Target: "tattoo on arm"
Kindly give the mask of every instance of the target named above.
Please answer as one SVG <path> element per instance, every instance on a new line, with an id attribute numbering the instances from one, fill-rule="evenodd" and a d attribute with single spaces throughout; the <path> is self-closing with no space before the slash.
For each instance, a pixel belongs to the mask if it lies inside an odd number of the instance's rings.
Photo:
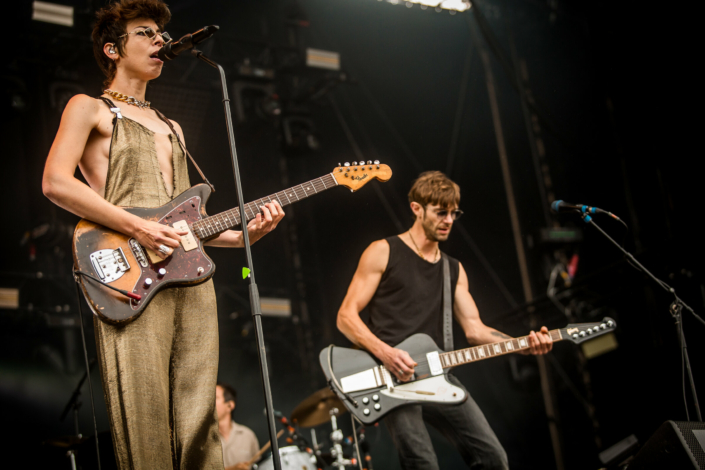
<path id="1" fill-rule="evenodd" d="M 490 333 L 494 336 L 496 336 L 505 339 L 511 339 L 511 337 L 507 335 L 497 331 L 493 331 Z"/>

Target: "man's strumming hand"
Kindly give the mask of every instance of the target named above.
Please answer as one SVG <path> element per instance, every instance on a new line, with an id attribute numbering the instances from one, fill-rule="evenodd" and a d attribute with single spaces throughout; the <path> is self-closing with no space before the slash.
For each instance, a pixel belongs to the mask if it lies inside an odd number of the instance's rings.
<path id="1" fill-rule="evenodd" d="M 383 363 L 387 370 L 403 382 L 410 380 L 414 372 L 414 367 L 418 365 L 406 351 L 399 349 L 387 346 L 378 357 Z"/>

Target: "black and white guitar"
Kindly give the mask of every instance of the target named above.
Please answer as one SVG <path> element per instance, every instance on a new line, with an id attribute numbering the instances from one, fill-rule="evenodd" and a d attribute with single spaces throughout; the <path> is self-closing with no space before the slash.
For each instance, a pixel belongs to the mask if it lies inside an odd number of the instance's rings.
<path id="1" fill-rule="evenodd" d="M 400 382 L 373 356 L 365 351 L 331 346 L 321 351 L 319 358 L 324 374 L 349 411 L 364 424 L 368 425 L 378 421 L 391 411 L 401 406 L 422 403 L 433 403 L 455 405 L 462 403 L 468 398 L 465 391 L 448 381 L 447 375 L 452 368 L 485 359 L 529 349 L 528 336 L 520 337 L 449 352 L 443 352 L 427 334 L 415 334 L 398 344 L 396 348 L 406 351 L 418 365 L 411 380 L 407 382 Z M 577 344 L 612 331 L 616 328 L 616 322 L 607 316 L 601 322 L 593 323 L 570 324 L 566 328 L 549 331 L 552 341 L 569 340 Z"/>

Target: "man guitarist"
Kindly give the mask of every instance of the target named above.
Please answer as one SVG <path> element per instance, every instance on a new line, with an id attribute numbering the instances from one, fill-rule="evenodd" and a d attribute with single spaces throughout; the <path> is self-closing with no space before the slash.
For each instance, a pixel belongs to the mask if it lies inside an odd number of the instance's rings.
<path id="1" fill-rule="evenodd" d="M 56 204 L 77 215 L 132 237 L 164 259 L 170 256 L 186 233 L 158 223 L 144 220 L 123 210 L 119 206 L 158 208 L 190 187 L 186 157 L 178 140 L 185 141 L 178 123 L 166 119 L 145 101 L 146 84 L 160 75 L 163 64 L 156 55 L 164 43 L 163 26 L 171 19 L 170 11 L 161 0 L 120 0 L 99 10 L 92 36 L 95 56 L 106 77 L 104 94 L 98 99 L 82 95 L 74 96 L 67 105 L 46 163 L 43 181 L 43 193 Z M 218 338 L 216 304 L 212 280 L 195 286 L 166 289 L 158 293 L 139 317 L 128 325 L 114 326 L 94 319 L 98 355 L 117 462 L 120 469 L 224 468 L 215 412 L 214 393 L 218 363 Z M 250 239 L 253 243 L 275 228 L 284 215 L 280 205 L 273 203 L 261 207 L 261 213 L 247 225 Z M 244 247 L 242 232 L 227 231 L 211 242 L 211 246 Z M 77 165 L 87 181 L 87 186 L 74 176 Z"/>
<path id="2" fill-rule="evenodd" d="M 408 353 L 393 346 L 415 333 L 426 333 L 440 345 L 444 345 L 443 296 L 444 273 L 438 243 L 447 240 L 454 222 L 463 212 L 459 210 L 460 192 L 458 185 L 438 171 L 423 172 L 414 183 L 409 193 L 410 205 L 416 219 L 410 230 L 399 235 L 373 242 L 363 253 L 337 317 L 338 328 L 354 343 L 373 354 L 402 382 L 411 379 L 416 365 Z M 476 403 L 469 395 L 467 401 L 458 406 L 430 404 L 409 406 L 390 412 L 384 420 L 396 446 L 403 469 L 438 469 L 438 463 L 424 421 L 434 426 L 454 444 L 471 469 L 508 469 L 506 453 Z M 449 256 L 452 314 L 462 328 L 469 343 L 475 345 L 496 342 L 508 336 L 482 323 L 475 303 L 468 290 L 468 279 L 462 264 Z M 529 337 L 530 354 L 545 354 L 552 349 L 552 341 L 545 326 L 537 333 L 532 331 Z M 365 324 L 358 314 L 369 305 L 369 323 Z M 452 374 L 448 377 L 455 385 L 465 388 Z"/>

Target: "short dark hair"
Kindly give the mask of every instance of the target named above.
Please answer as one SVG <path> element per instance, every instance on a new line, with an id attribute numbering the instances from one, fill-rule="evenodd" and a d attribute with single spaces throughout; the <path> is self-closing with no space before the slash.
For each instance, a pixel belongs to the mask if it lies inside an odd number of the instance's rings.
<path id="1" fill-rule="evenodd" d="M 126 33 L 126 26 L 128 22 L 136 19 L 145 18 L 153 20 L 162 31 L 164 27 L 171 19 L 171 14 L 167 5 L 160 0 L 117 0 L 97 12 L 96 19 L 92 33 L 94 55 L 106 78 L 103 85 L 107 88 L 114 79 L 116 72 L 115 62 L 105 55 L 103 48 L 106 43 L 114 43 L 118 54 L 122 57 L 124 52 L 123 48 L 126 38 L 117 39 Z"/>
<path id="2" fill-rule="evenodd" d="M 221 387 L 223 391 L 223 398 L 225 403 L 232 400 L 237 405 L 237 393 L 235 388 L 226 383 L 218 382 L 217 386 Z"/>
<path id="3" fill-rule="evenodd" d="M 428 171 L 420 174 L 413 184 L 408 195 L 409 202 L 417 202 L 424 208 L 428 205 L 438 205 L 444 208 L 451 208 L 460 204 L 460 190 L 459 186 L 440 171 Z"/>

